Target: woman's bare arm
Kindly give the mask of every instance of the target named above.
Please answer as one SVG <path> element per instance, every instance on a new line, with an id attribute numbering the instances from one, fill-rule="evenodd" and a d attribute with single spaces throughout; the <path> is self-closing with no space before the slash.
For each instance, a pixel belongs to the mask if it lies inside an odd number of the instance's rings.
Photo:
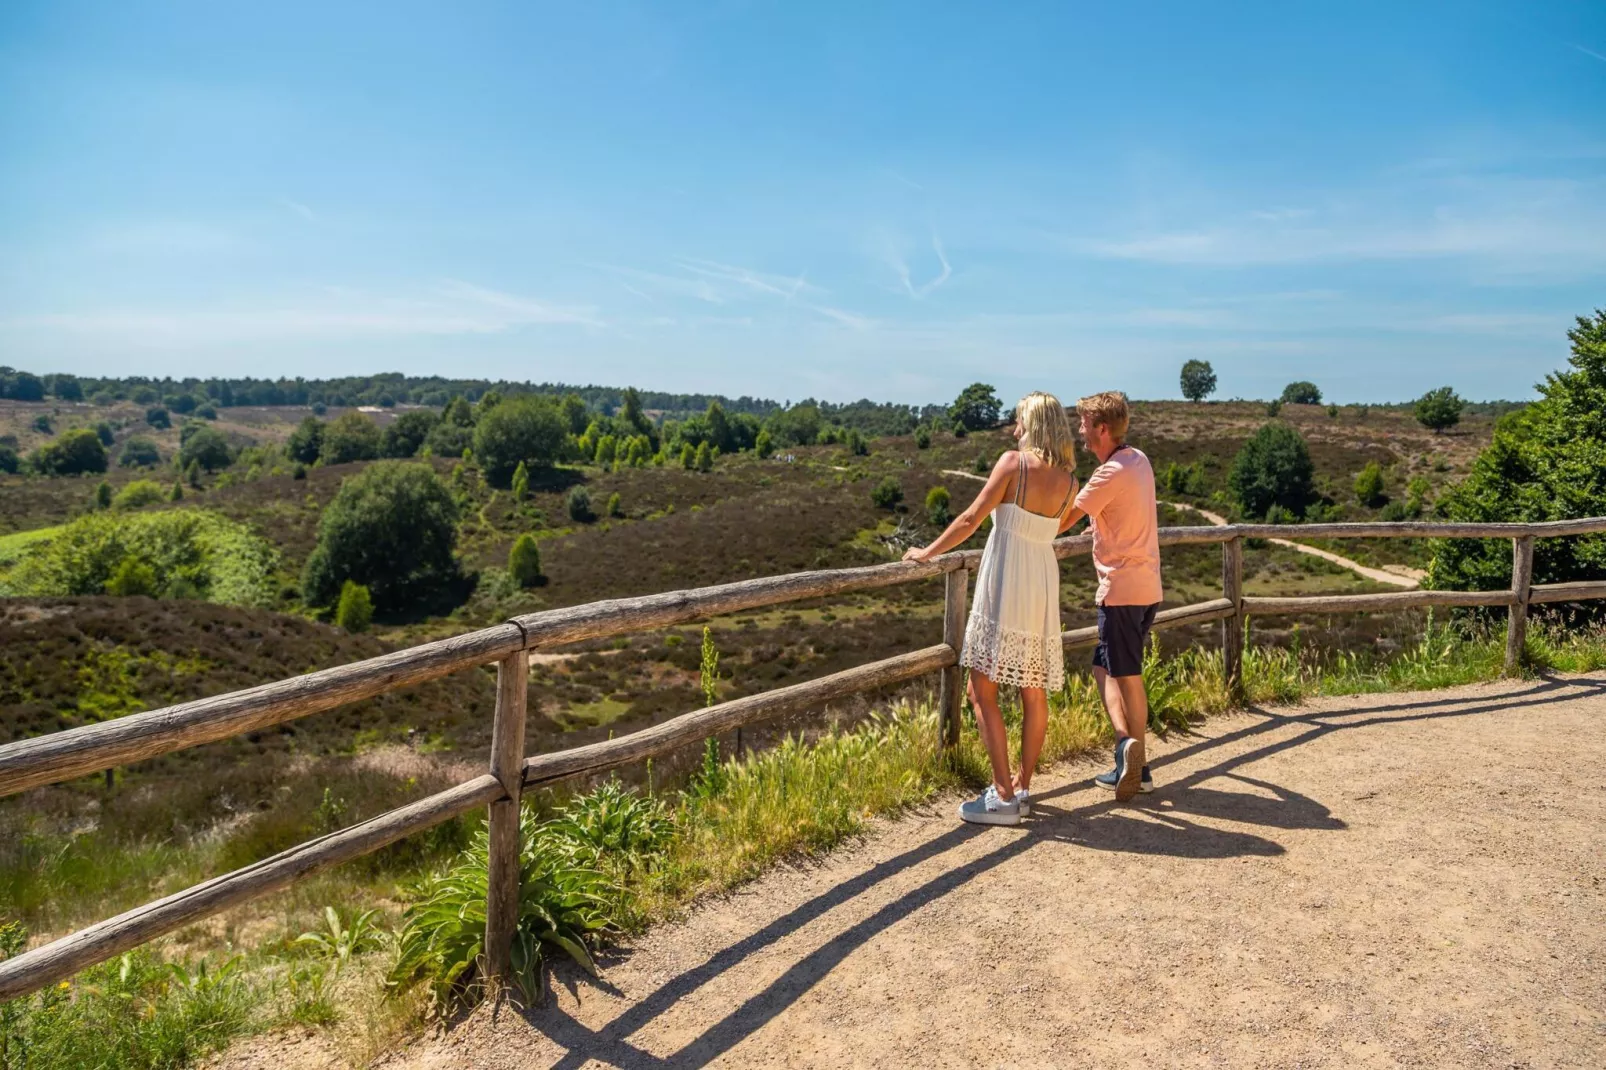
<path id="1" fill-rule="evenodd" d="M 902 560 L 922 562 L 946 552 L 962 543 L 972 535 L 982 522 L 1005 498 L 1013 484 L 1018 467 L 1018 451 L 1006 451 L 995 465 L 986 483 L 974 501 L 954 519 L 945 531 L 927 547 L 909 548 Z"/>

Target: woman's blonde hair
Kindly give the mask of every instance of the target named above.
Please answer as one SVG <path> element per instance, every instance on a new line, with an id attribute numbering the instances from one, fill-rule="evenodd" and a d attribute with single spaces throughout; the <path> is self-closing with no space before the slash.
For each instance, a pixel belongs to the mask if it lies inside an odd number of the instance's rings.
<path id="1" fill-rule="evenodd" d="M 1057 398 L 1044 392 L 1034 392 L 1023 397 L 1017 405 L 1015 419 L 1022 430 L 1020 448 L 1032 453 L 1045 463 L 1070 470 L 1075 468 L 1075 442 L 1067 413 Z"/>

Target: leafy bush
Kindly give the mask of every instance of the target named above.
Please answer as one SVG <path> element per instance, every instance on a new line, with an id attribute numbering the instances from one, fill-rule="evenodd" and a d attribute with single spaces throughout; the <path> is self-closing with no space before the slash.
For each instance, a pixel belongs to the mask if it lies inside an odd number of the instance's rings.
<path id="1" fill-rule="evenodd" d="M 1190 358 L 1182 367 L 1180 377 L 1182 394 L 1188 401 L 1199 402 L 1216 391 L 1217 385 L 1217 378 L 1209 362 Z"/>
<path id="2" fill-rule="evenodd" d="M 523 533 L 514 542 L 509 554 L 508 571 L 512 578 L 521 588 L 535 587 L 542 580 L 541 562 L 539 544 L 531 533 Z"/>
<path id="3" fill-rule="evenodd" d="M 1187 465 L 1181 465 L 1171 462 L 1162 470 L 1158 482 L 1167 493 L 1202 497 L 1209 494 L 1208 480 L 1201 462 L 1196 461 Z"/>
<path id="4" fill-rule="evenodd" d="M 335 615 L 335 625 L 348 632 L 359 633 L 366 632 L 372 623 L 373 611 L 373 603 L 369 589 L 348 579 L 343 584 Z"/>
<path id="5" fill-rule="evenodd" d="M 768 430 L 764 429 L 757 433 L 754 444 L 754 452 L 760 459 L 765 459 L 772 455 L 774 448 L 773 440 Z"/>
<path id="6" fill-rule="evenodd" d="M 180 449 L 178 461 L 181 467 L 189 469 L 192 465 L 209 472 L 228 467 L 233 457 L 227 439 L 217 430 L 207 425 L 195 422 L 186 426 Z"/>
<path id="7" fill-rule="evenodd" d="M 125 441 L 119 456 L 119 464 L 123 467 L 154 467 L 160 464 L 161 459 L 159 449 L 153 440 L 140 436 L 134 436 Z"/>
<path id="8" fill-rule="evenodd" d="M 299 423 L 286 442 L 286 453 L 292 460 L 305 464 L 312 464 L 318 460 L 322 452 L 325 427 L 324 422 L 313 416 L 307 416 Z"/>
<path id="9" fill-rule="evenodd" d="M 420 883 L 418 900 L 406 909 L 398 939 L 398 958 L 388 980 L 395 989 L 408 989 L 421 982 L 429 985 L 437 1010 L 445 1014 L 473 1004 L 483 994 L 482 973 L 489 863 L 488 833 L 481 829 L 467 851 L 448 869 Z M 522 826 L 519 908 L 512 950 L 513 979 L 529 1004 L 539 999 L 539 973 L 547 953 L 562 952 L 593 974 L 597 973 L 588 946 L 614 927 L 607 910 L 609 884 L 602 873 L 581 863 L 571 838 L 553 835 L 529 821 Z"/>
<path id="10" fill-rule="evenodd" d="M 591 791 L 572 800 L 546 828 L 549 834 L 570 839 L 587 851 L 587 862 L 594 867 L 621 860 L 638 860 L 663 851 L 675 827 L 665 808 L 657 799 L 640 796 L 614 776 Z"/>
<path id="11" fill-rule="evenodd" d="M 581 486 L 576 486 L 569 491 L 566 500 L 567 515 L 574 521 L 583 523 L 595 519 L 588 490 Z"/>
<path id="12" fill-rule="evenodd" d="M 129 557 L 122 560 L 105 586 L 105 593 L 115 597 L 128 597 L 139 596 L 154 597 L 159 594 L 159 587 L 154 569 L 149 565 L 133 557 Z"/>
<path id="13" fill-rule="evenodd" d="M 1295 515 L 1302 515 L 1306 506 L 1314 497 L 1314 466 L 1306 443 L 1297 430 L 1287 423 L 1266 423 L 1240 448 L 1229 475 L 1229 488 L 1247 516 L 1262 517 L 1272 505 L 1280 505 Z"/>
<path id="14" fill-rule="evenodd" d="M 1447 520 L 1466 522 L 1536 522 L 1606 515 L 1606 311 L 1597 310 L 1592 318 L 1578 317 L 1577 326 L 1567 333 L 1571 343 L 1570 369 L 1551 374 L 1539 387 L 1541 398 L 1525 408 L 1505 415 L 1498 422 L 1491 443 L 1480 453 L 1466 479 L 1449 489 L 1437 502 L 1436 513 Z M 1429 586 L 1442 589 L 1491 590 L 1510 585 L 1512 550 L 1503 540 L 1436 540 L 1429 572 Z M 1606 573 L 1606 535 L 1535 540 L 1533 582 L 1554 583 L 1598 579 Z"/>
<path id="15" fill-rule="evenodd" d="M 161 430 L 169 429 L 171 425 L 171 418 L 168 409 L 162 406 L 154 406 L 146 410 L 145 421 L 149 426 Z"/>
<path id="16" fill-rule="evenodd" d="M 123 487 L 110 503 L 113 508 L 124 510 L 131 510 L 168 500 L 168 493 L 158 482 L 143 479 L 133 481 Z"/>
<path id="17" fill-rule="evenodd" d="M 31 424 L 34 430 L 42 434 L 49 435 L 54 433 L 54 424 L 49 414 L 41 413 L 35 416 Z"/>
<path id="18" fill-rule="evenodd" d="M 0 473 L 13 474 L 17 473 L 22 465 L 15 447 L 9 444 L 0 443 Z"/>
<path id="19" fill-rule="evenodd" d="M 433 412 L 428 410 L 414 410 L 402 414 L 383 429 L 380 455 L 390 458 L 409 458 L 417 455 L 424 445 L 430 433 L 439 421 L 439 417 Z"/>
<path id="20" fill-rule="evenodd" d="M 1374 508 L 1382 505 L 1385 500 L 1385 483 L 1382 469 L 1378 463 L 1370 462 L 1356 476 L 1354 483 L 1354 491 L 1357 499 L 1362 505 Z"/>
<path id="21" fill-rule="evenodd" d="M 609 517 L 617 518 L 621 518 L 625 515 L 622 506 L 622 502 L 621 495 L 617 492 L 613 492 L 607 500 L 606 512 Z"/>
<path id="22" fill-rule="evenodd" d="M 50 476 L 104 473 L 108 466 L 107 452 L 94 431 L 86 428 L 68 430 L 58 438 L 40 447 L 31 455 L 30 462 L 35 471 Z"/>
<path id="23" fill-rule="evenodd" d="M 98 509 L 105 509 L 111 506 L 113 498 L 110 482 L 103 480 L 96 486 L 93 496 L 93 506 Z"/>
<path id="24" fill-rule="evenodd" d="M 277 563 L 276 551 L 248 528 L 218 514 L 192 509 L 176 509 L 157 512 L 89 514 L 67 524 L 51 539 L 28 548 L 6 579 L 10 594 L 30 596 L 103 594 L 128 560 L 151 570 L 154 594 L 172 597 L 180 594 L 223 604 L 271 606 L 275 590 L 271 579 Z"/>
<path id="25" fill-rule="evenodd" d="M 951 501 L 950 494 L 946 488 L 941 486 L 935 486 L 928 491 L 925 500 L 925 508 L 929 522 L 934 526 L 945 527 L 951 519 Z"/>
<path id="26" fill-rule="evenodd" d="M 521 460 L 514 471 L 511 483 L 511 492 L 515 501 L 522 502 L 528 497 L 529 487 L 529 473 L 525 462 Z"/>
<path id="27" fill-rule="evenodd" d="M 390 460 L 376 463 L 346 480 L 320 519 L 318 541 L 303 570 L 302 592 L 309 606 L 333 605 L 347 580 L 369 588 L 375 609 L 386 614 L 412 609 L 442 595 L 462 578 L 454 553 L 459 507 L 451 492 L 428 464 Z"/>
<path id="28" fill-rule="evenodd" d="M 295 945 L 312 950 L 331 962 L 331 975 L 346 967 L 355 956 L 376 949 L 382 945 L 382 934 L 375 920 L 378 915 L 377 910 L 368 910 L 356 914 L 347 925 L 334 906 L 325 906 L 325 927 L 321 930 L 305 932 L 296 938 Z"/>
<path id="29" fill-rule="evenodd" d="M 1295 404 L 1320 405 L 1322 398 L 1321 392 L 1315 384 L 1308 381 L 1297 381 L 1287 385 L 1281 394 L 1280 401 L 1285 404 Z"/>
<path id="30" fill-rule="evenodd" d="M 705 441 L 698 446 L 695 455 L 694 466 L 697 471 L 706 473 L 712 470 L 713 464 L 713 455 L 709 443 Z"/>
<path id="31" fill-rule="evenodd" d="M 1446 386 L 1429 391 L 1416 401 L 1414 408 L 1415 417 L 1424 426 L 1438 433 L 1459 423 L 1464 403 L 1451 387 Z"/>
<path id="32" fill-rule="evenodd" d="M 894 509 L 904 498 L 902 487 L 896 477 L 888 476 L 875 486 L 871 493 L 871 499 L 876 508 Z"/>
<path id="33" fill-rule="evenodd" d="M 480 416 L 473 435 L 473 451 L 485 472 L 488 482 L 506 488 L 520 462 L 538 466 L 549 465 L 561 458 L 568 435 L 568 422 L 558 405 L 549 396 L 521 395 L 496 405 Z"/>
<path id="34" fill-rule="evenodd" d="M 113 430 L 108 422 L 104 421 L 98 421 L 92 428 L 95 432 L 97 437 L 103 445 L 109 449 L 114 443 L 115 437 Z"/>
<path id="35" fill-rule="evenodd" d="M 1276 418 L 1280 413 L 1283 402 L 1279 400 L 1274 400 L 1267 403 L 1265 408 L 1266 414 L 1269 418 Z"/>
<path id="36" fill-rule="evenodd" d="M 325 427 L 319 456 L 324 465 L 329 465 L 376 459 L 380 456 L 382 437 L 377 425 L 362 412 L 348 410 Z"/>
<path id="37" fill-rule="evenodd" d="M 932 441 L 930 429 L 922 425 L 916 432 L 914 441 L 917 449 L 924 450 L 930 447 Z"/>

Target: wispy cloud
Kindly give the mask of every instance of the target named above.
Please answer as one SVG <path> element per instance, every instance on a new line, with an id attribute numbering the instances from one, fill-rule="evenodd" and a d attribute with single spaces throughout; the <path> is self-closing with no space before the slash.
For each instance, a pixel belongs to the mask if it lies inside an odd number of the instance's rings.
<path id="1" fill-rule="evenodd" d="M 1602 62 L 1606 62 L 1606 56 L 1600 53 L 1581 45 L 1574 44 L 1574 48 L 1580 52 Z"/>
<path id="2" fill-rule="evenodd" d="M 837 324 L 857 330 L 868 329 L 875 321 L 865 316 L 820 302 L 830 291 L 807 281 L 805 271 L 794 276 L 774 274 L 705 259 L 685 257 L 672 262 L 676 273 L 651 271 L 612 265 L 602 265 L 603 270 L 629 281 L 620 283 L 629 291 L 657 306 L 662 300 L 685 299 L 721 306 L 733 306 L 754 302 L 770 302 L 773 309 L 799 308 Z M 689 317 L 686 322 L 708 325 L 752 325 L 753 315 L 706 316 Z"/>
<path id="3" fill-rule="evenodd" d="M 309 222 L 316 222 L 318 218 L 315 212 L 306 204 L 288 197 L 281 196 L 277 198 L 277 203 L 294 214 Z"/>
<path id="4" fill-rule="evenodd" d="M 912 280 L 910 265 L 898 251 L 888 249 L 888 262 L 897 274 L 904 290 L 912 299 L 921 300 L 946 283 L 952 274 L 952 268 L 947 258 L 939 236 L 934 230 L 931 235 L 931 247 L 941 268 L 933 278 L 917 286 Z"/>

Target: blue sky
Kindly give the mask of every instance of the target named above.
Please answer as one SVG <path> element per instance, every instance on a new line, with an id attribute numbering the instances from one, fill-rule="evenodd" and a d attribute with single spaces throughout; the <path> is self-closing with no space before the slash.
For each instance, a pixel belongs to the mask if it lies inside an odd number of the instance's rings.
<path id="1" fill-rule="evenodd" d="M 0 364 L 81 374 L 324 375 L 385 371 L 605 383 L 791 398 L 945 400 L 978 378 L 1010 397 L 1037 387 L 1072 395 L 1115 386 L 1141 398 L 1177 396 L 1177 367 L 1192 356 L 1214 363 L 1222 396 L 1272 396 L 1290 379 L 1312 379 L 1336 400 L 1394 400 L 1449 382 L 1470 398 L 1521 397 L 1564 360 L 1571 316 L 1606 304 L 1606 4 L 690 3 L 86 3 L 12 0 L 0 6 Z"/>

